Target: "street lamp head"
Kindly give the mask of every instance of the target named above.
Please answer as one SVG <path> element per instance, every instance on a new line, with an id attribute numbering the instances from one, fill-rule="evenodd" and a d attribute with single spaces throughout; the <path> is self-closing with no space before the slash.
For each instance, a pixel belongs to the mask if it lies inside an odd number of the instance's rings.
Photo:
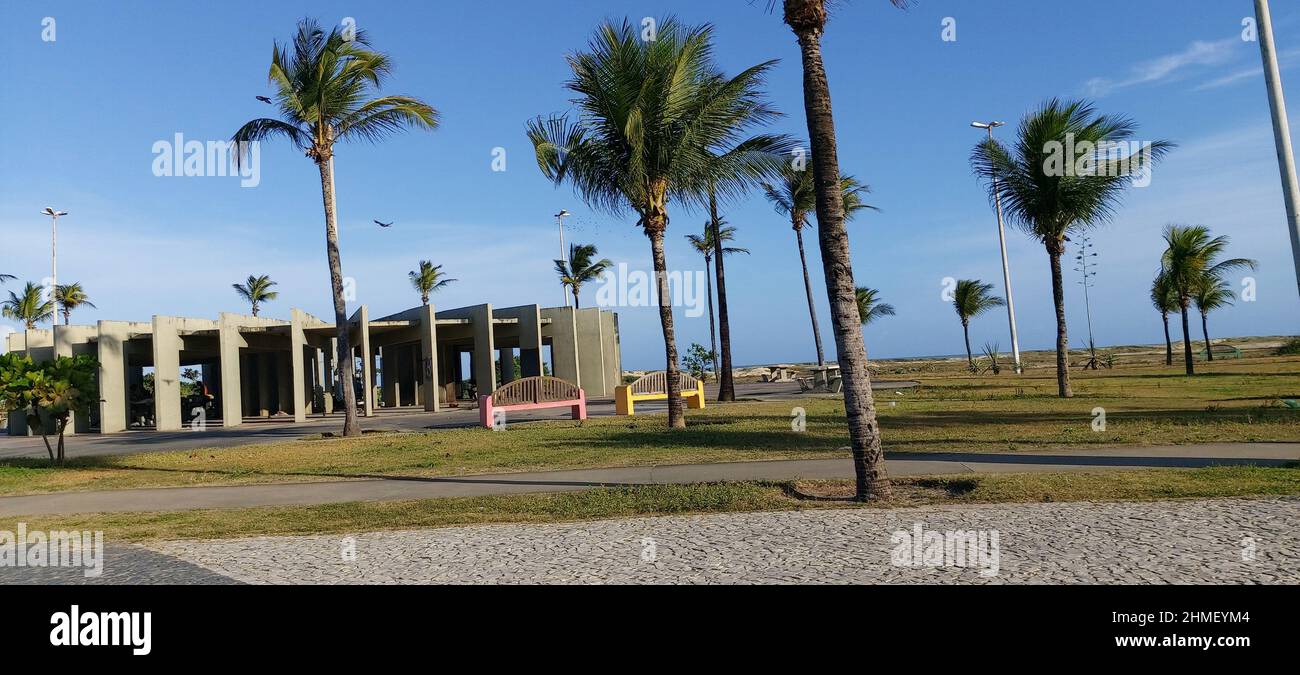
<path id="1" fill-rule="evenodd" d="M 555 217 L 560 218 L 567 217 L 571 215 L 567 210 L 562 209 L 559 213 L 555 214 Z"/>
<path id="2" fill-rule="evenodd" d="M 68 215 L 67 212 L 57 211 L 47 206 L 42 212 L 42 214 L 55 217 L 63 216 Z"/>
<path id="3" fill-rule="evenodd" d="M 1004 122 L 997 121 L 987 122 L 980 122 L 976 121 L 971 123 L 971 126 L 975 128 L 986 129 L 990 129 L 1004 126 Z"/>

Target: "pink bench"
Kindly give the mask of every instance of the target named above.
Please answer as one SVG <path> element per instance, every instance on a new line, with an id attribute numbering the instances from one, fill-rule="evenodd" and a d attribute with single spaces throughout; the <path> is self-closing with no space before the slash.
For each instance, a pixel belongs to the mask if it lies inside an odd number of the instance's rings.
<path id="1" fill-rule="evenodd" d="M 480 424 L 486 428 L 494 428 L 495 411 L 515 411 L 567 407 L 571 408 L 572 419 L 583 420 L 587 419 L 585 392 L 579 387 L 567 381 L 551 376 L 535 376 L 513 381 L 499 387 L 490 394 L 479 396 Z"/>

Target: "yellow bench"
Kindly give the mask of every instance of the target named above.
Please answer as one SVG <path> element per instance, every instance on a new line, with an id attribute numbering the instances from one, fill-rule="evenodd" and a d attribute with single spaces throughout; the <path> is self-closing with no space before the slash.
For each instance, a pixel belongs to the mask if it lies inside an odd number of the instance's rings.
<path id="1" fill-rule="evenodd" d="M 667 380 L 665 370 L 644 375 L 630 384 L 616 387 L 615 397 L 617 415 L 634 415 L 635 402 L 649 400 L 667 400 Z M 704 385 L 700 380 L 686 373 L 678 373 L 682 390 L 681 394 L 690 409 L 701 409 L 705 407 Z"/>

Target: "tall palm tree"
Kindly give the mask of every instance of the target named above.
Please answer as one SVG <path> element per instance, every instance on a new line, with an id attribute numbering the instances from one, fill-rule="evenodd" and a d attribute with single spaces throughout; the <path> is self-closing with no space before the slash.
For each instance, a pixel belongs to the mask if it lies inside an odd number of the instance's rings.
<path id="1" fill-rule="evenodd" d="M 962 323 L 969 366 L 974 369 L 974 360 L 969 338 L 969 323 L 971 319 L 990 310 L 1005 305 L 1004 299 L 991 294 L 994 284 L 982 283 L 979 279 L 974 280 L 959 280 L 953 294 L 953 305 Z"/>
<path id="2" fill-rule="evenodd" d="M 267 275 L 256 276 L 250 275 L 244 284 L 232 284 L 233 288 L 240 297 L 251 304 L 252 317 L 258 316 L 261 304 L 275 300 L 279 293 L 270 289 L 278 284 Z"/>
<path id="3" fill-rule="evenodd" d="M 824 354 L 802 234 L 803 229 L 809 225 L 808 216 L 816 210 L 817 198 L 813 173 L 791 162 L 783 165 L 782 172 L 776 181 L 763 184 L 764 194 L 777 212 L 788 217 L 795 232 L 815 345 L 818 365 L 824 365 Z M 862 195 L 870 189 L 852 177 L 847 175 L 840 178 L 843 220 L 848 222 L 856 212 L 869 207 L 862 200 Z"/>
<path id="4" fill-rule="evenodd" d="M 321 183 L 327 252 L 334 305 L 338 355 L 345 410 L 344 436 L 360 435 L 354 387 L 355 364 L 348 338 L 348 320 L 338 240 L 333 162 L 335 142 L 358 139 L 375 142 L 392 133 L 409 128 L 434 130 L 438 124 L 438 111 L 415 97 L 392 95 L 371 98 L 391 71 L 391 62 L 385 54 L 371 50 L 364 31 L 341 31 L 337 26 L 327 33 L 312 19 L 302 20 L 290 47 L 275 43 L 268 79 L 272 86 L 280 117 L 252 119 L 235 133 L 233 141 L 250 142 L 283 135 L 317 164 Z"/>
<path id="5" fill-rule="evenodd" d="M 864 327 L 882 316 L 894 316 L 897 312 L 892 304 L 879 302 L 878 290 L 860 286 L 855 288 L 855 299 L 861 323 Z"/>
<path id="6" fill-rule="evenodd" d="M 749 254 L 748 248 L 721 246 L 722 242 L 734 241 L 736 227 L 727 226 L 724 220 L 715 221 L 711 219 L 705 222 L 703 234 L 687 234 L 686 238 L 693 249 L 703 256 L 706 267 L 706 290 L 708 302 L 711 348 L 714 373 L 720 377 L 719 353 L 715 330 L 712 280 L 710 264 L 719 249 L 724 256 L 739 253 Z"/>
<path id="7" fill-rule="evenodd" d="M 1163 273 L 1158 272 L 1153 280 L 1150 296 L 1153 305 L 1161 314 L 1166 344 L 1166 366 L 1172 366 L 1172 344 L 1169 331 L 1168 318 L 1170 313 L 1179 311 L 1179 301 L 1177 292 L 1168 279 Z"/>
<path id="8" fill-rule="evenodd" d="M 78 281 L 71 284 L 55 286 L 55 300 L 60 309 L 65 321 L 65 325 L 70 325 L 70 313 L 80 306 L 97 307 L 89 299 L 82 286 Z"/>
<path id="9" fill-rule="evenodd" d="M 569 288 L 573 295 L 575 308 L 580 308 L 580 301 L 579 297 L 581 288 L 585 283 L 599 279 L 614 263 L 608 258 L 592 261 L 598 251 L 594 244 L 579 245 L 575 243 L 570 245 L 569 250 L 568 260 L 554 259 L 554 268 L 560 279 L 562 286 Z"/>
<path id="10" fill-rule="evenodd" d="M 642 40 L 638 29 L 626 19 L 619 24 L 606 23 L 599 28 L 586 50 L 567 57 L 573 76 L 564 85 L 575 94 L 576 120 L 564 115 L 532 119 L 526 127 L 542 173 L 559 185 L 567 180 L 588 204 L 616 213 L 631 208 L 650 241 L 665 348 L 669 428 L 685 428 L 664 245 L 671 199 L 706 206 L 710 190 L 720 199 L 742 192 L 746 184 L 775 172 L 776 162 L 770 151 L 780 147 L 779 137 L 761 135 L 742 139 L 750 128 L 773 120 L 779 114 L 762 99 L 761 83 L 775 62 L 760 63 L 729 79 L 714 64 L 711 26 L 684 27 L 670 17 L 662 21 L 655 40 Z M 716 153 L 719 147 L 745 148 L 741 152 Z"/>
<path id="11" fill-rule="evenodd" d="M 1167 248 L 1162 255 L 1161 264 L 1162 275 L 1166 277 L 1177 295 L 1183 333 L 1185 370 L 1188 375 L 1194 374 L 1194 368 L 1189 326 L 1188 310 L 1198 289 L 1205 284 L 1220 281 L 1228 273 L 1242 269 L 1256 269 L 1256 261 L 1244 258 L 1218 260 L 1227 248 L 1230 240 L 1225 236 L 1211 237 L 1209 230 L 1203 226 L 1190 226 L 1168 225 L 1163 232 Z"/>
<path id="12" fill-rule="evenodd" d="M 418 264 L 418 271 L 408 271 L 408 277 L 414 289 L 420 293 L 422 304 L 428 306 L 430 294 L 458 280 L 453 278 L 447 278 L 445 273 L 441 271 L 442 265 L 434 266 L 431 261 L 421 260 Z"/>
<path id="13" fill-rule="evenodd" d="M 23 322 L 26 328 L 30 330 L 35 329 L 37 323 L 53 321 L 55 312 L 55 303 L 51 300 L 44 299 L 43 287 L 28 281 L 20 295 L 10 291 L 8 299 L 0 303 L 0 316 Z"/>
<path id="14" fill-rule="evenodd" d="M 1205 278 L 1195 289 L 1192 299 L 1201 317 L 1202 326 L 1208 361 L 1213 361 L 1212 344 L 1208 334 L 1208 313 L 1216 309 L 1232 306 L 1235 295 L 1227 281 L 1215 278 Z"/>
<path id="15" fill-rule="evenodd" d="M 1018 128 L 1016 144 L 1010 149 L 994 139 L 985 139 L 974 148 L 971 160 L 974 171 L 987 182 L 991 198 L 995 190 L 1010 221 L 1043 245 L 1048 253 L 1057 327 L 1056 362 L 1059 397 L 1072 397 L 1067 360 L 1068 341 L 1061 262 L 1069 236 L 1111 219 L 1124 192 L 1136 173 L 1150 169 L 1150 164 L 1167 153 L 1173 144 L 1157 140 L 1144 147 L 1147 157 L 1116 156 L 1107 150 L 1131 139 L 1137 129 L 1133 120 L 1120 116 L 1100 115 L 1087 101 L 1064 101 L 1053 98 L 1024 117 Z"/>
<path id="16" fill-rule="evenodd" d="M 830 90 L 821 50 L 821 40 L 827 22 L 827 0 L 783 0 L 783 19 L 797 37 L 801 54 L 805 113 L 810 140 L 815 186 L 819 241 L 843 385 L 846 413 L 855 468 L 856 495 L 859 500 L 890 498 L 891 487 L 886 470 L 859 318 L 857 312 L 850 251 L 844 222 L 845 214 Z M 889 0 L 896 7 L 905 7 L 907 0 Z"/>

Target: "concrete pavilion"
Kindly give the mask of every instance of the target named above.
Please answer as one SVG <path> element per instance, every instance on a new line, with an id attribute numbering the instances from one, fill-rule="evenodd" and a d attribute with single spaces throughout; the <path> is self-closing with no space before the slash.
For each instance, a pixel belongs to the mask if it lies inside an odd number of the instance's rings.
<path id="1" fill-rule="evenodd" d="M 139 399 L 146 368 L 154 369 L 153 428 L 160 431 L 182 430 L 191 416 L 182 410 L 181 373 L 184 368 L 200 368 L 205 386 L 217 397 L 221 426 L 236 426 L 260 417 L 305 422 L 309 416 L 333 413 L 333 392 L 342 392 L 337 379 L 335 325 L 294 308 L 288 321 L 222 312 L 217 320 L 156 316 L 149 322 L 99 321 L 96 326 L 72 325 L 9 334 L 8 351 L 26 353 L 36 362 L 84 353 L 99 359 L 100 405 L 87 419 L 77 416 L 74 432 L 114 433 L 131 429 L 133 392 Z M 514 359 L 519 357 L 521 377 L 541 375 L 548 351 L 550 374 L 579 384 L 590 398 L 611 397 L 622 376 L 617 314 L 599 309 L 551 308 L 529 305 L 501 308 L 483 304 L 444 310 L 421 306 L 380 318 L 371 318 L 365 305 L 359 307 L 348 322 L 350 344 L 361 365 L 357 374 L 363 388 L 357 394 L 365 416 L 374 416 L 379 408 L 434 411 L 469 404 L 467 380 L 484 394 L 515 378 Z M 10 415 L 9 434 L 28 434 L 21 415 Z"/>

